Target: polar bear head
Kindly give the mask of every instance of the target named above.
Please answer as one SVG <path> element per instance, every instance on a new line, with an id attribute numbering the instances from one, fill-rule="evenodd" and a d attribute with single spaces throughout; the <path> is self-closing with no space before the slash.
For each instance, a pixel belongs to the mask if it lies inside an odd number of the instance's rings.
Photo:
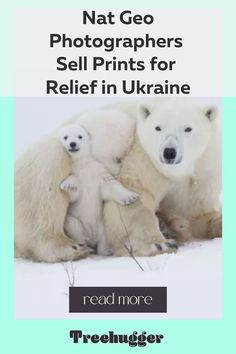
<path id="1" fill-rule="evenodd" d="M 169 177 L 183 177 L 194 173 L 194 164 L 207 150 L 208 145 L 214 130 L 214 122 L 217 115 L 215 106 L 207 106 L 200 104 L 197 100 L 191 99 L 168 99 L 151 101 L 149 103 L 140 105 L 138 109 L 137 135 L 142 146 L 153 162 L 161 172 Z"/>
<path id="2" fill-rule="evenodd" d="M 65 126 L 60 129 L 59 128 L 58 135 L 59 139 L 65 149 L 70 155 L 73 159 L 77 158 L 81 156 L 85 156 L 89 154 L 90 152 L 90 144 L 91 146 L 89 134 L 87 132 L 81 125 L 77 124 L 71 124 Z"/>

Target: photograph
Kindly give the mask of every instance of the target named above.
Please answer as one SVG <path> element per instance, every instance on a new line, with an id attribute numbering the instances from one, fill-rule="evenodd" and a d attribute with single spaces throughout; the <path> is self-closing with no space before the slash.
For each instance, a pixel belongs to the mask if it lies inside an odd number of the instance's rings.
<path id="1" fill-rule="evenodd" d="M 15 204 L 14 247 L 15 262 L 14 271 L 14 315 L 16 319 L 107 319 L 146 319 L 221 319 L 222 228 L 221 143 L 221 98 L 179 98 L 174 97 L 158 98 L 89 97 L 85 98 L 74 98 L 17 97 L 14 101 L 15 182 L 14 195 Z M 166 287 L 168 303 L 166 313 L 70 313 L 68 304 L 69 290 L 74 287 Z"/>

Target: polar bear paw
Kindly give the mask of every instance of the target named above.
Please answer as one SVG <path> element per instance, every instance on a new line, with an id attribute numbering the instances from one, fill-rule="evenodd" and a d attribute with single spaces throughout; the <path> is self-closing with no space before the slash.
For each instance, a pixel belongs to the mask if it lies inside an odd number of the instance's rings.
<path id="1" fill-rule="evenodd" d="M 71 243 L 71 245 L 66 247 L 65 246 L 64 252 L 64 256 L 63 254 L 62 260 L 67 261 L 69 261 L 81 259 L 86 257 L 95 252 L 94 251 L 94 250 L 86 245 L 82 243 Z"/>
<path id="2" fill-rule="evenodd" d="M 42 252 L 36 254 L 34 259 L 38 261 L 50 262 L 51 263 L 72 261 L 82 259 L 88 256 L 95 251 L 89 247 L 84 243 L 79 243 L 74 241 L 69 238 L 62 235 L 58 235 L 58 239 L 53 239 L 49 241 L 51 242 L 46 245 L 44 241 L 42 245 L 39 250 L 44 252 L 40 253 Z"/>
<path id="3" fill-rule="evenodd" d="M 61 190 L 65 191 L 66 192 L 77 192 L 78 190 L 78 183 L 74 180 L 67 178 L 67 179 L 63 181 L 60 185 Z"/>
<path id="4" fill-rule="evenodd" d="M 168 240 L 163 242 L 157 243 L 155 244 L 158 251 L 158 254 L 167 253 L 175 253 L 177 251 L 178 247 L 177 242 L 173 239 L 168 239 Z"/>
<path id="5" fill-rule="evenodd" d="M 137 193 L 126 190 L 117 198 L 117 202 L 122 205 L 128 205 L 133 203 L 137 201 L 139 197 L 139 195 Z"/>

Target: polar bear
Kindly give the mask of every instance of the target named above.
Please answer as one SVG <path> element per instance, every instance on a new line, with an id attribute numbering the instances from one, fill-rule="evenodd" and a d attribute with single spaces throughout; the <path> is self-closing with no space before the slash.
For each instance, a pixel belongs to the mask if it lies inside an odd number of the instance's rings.
<path id="1" fill-rule="evenodd" d="M 37 261 L 54 262 L 74 260 L 85 257 L 91 252 L 91 248 L 83 247 L 66 235 L 64 231 L 64 224 L 69 204 L 69 196 L 60 189 L 61 182 L 72 172 L 72 160 L 63 147 L 58 138 L 58 128 L 42 140 L 29 147 L 27 151 L 15 162 L 15 178 L 14 197 L 15 201 L 14 228 L 14 241 L 15 257 L 28 258 Z M 108 109 L 97 109 L 86 112 L 66 122 L 65 125 L 76 123 L 83 125 L 91 136 L 92 144 L 92 155 L 114 176 L 119 173 L 122 157 L 128 152 L 133 140 L 135 122 L 132 116 L 124 111 L 112 107 Z"/>
<path id="2" fill-rule="evenodd" d="M 194 99 L 155 98 L 143 100 L 142 104 L 138 101 L 123 102 L 105 107 L 98 111 L 86 112 L 69 122 L 82 124 L 92 137 L 92 155 L 105 166 L 109 172 L 115 175 L 121 170 L 119 179 L 124 186 L 138 193 L 140 197 L 135 205 L 119 206 L 112 202 L 105 202 L 104 220 L 115 254 L 121 255 L 126 254 L 123 241 L 128 238 L 133 240 L 133 254 L 152 255 L 173 249 L 177 245 L 172 241 L 167 244 L 160 231 L 159 224 L 155 214 L 160 206 L 169 209 L 187 219 L 192 234 L 197 237 L 221 236 L 221 216 L 219 199 L 221 191 L 220 142 L 218 131 L 218 121 L 214 107 L 199 103 Z M 69 203 L 69 197 L 59 189 L 61 181 L 71 174 L 72 166 L 71 159 L 58 141 L 55 131 L 46 138 L 33 146 L 17 161 L 15 169 L 15 256 L 50 262 L 79 259 L 89 253 L 82 249 L 75 249 L 76 243 L 64 234 L 64 223 Z M 187 128 L 192 128 L 192 131 L 183 131 Z M 168 149 L 163 156 L 164 148 Z M 161 130 L 153 129 L 159 126 Z M 175 164 L 177 155 L 179 161 Z M 124 155 L 124 160 L 119 163 Z"/>
<path id="3" fill-rule="evenodd" d="M 70 203 L 65 222 L 65 231 L 67 235 L 76 241 L 81 245 L 85 245 L 97 250 L 97 254 L 108 255 L 111 253 L 106 238 L 102 220 L 103 210 L 103 201 L 112 200 L 121 205 L 127 205 L 135 202 L 138 198 L 138 194 L 126 189 L 105 169 L 103 165 L 94 158 L 91 153 L 91 140 L 89 135 L 85 129 L 79 124 L 71 124 L 60 129 L 58 133 L 59 140 L 72 159 L 73 162 L 71 174 L 62 182 L 60 186 L 62 190 L 68 193 Z"/>
<path id="4" fill-rule="evenodd" d="M 208 237 L 221 236 L 221 221 L 220 204 L 221 182 L 219 126 L 215 107 L 207 106 L 201 106 L 195 99 L 167 99 L 162 101 L 152 100 L 140 105 L 137 111 L 137 124 L 134 142 L 130 151 L 123 161 L 119 179 L 123 185 L 137 192 L 140 197 L 137 203 L 125 207 L 119 206 L 113 202 L 106 202 L 104 209 L 104 218 L 107 234 L 110 238 L 110 242 L 113 246 L 113 254 L 120 256 L 128 255 L 130 248 L 135 256 L 143 256 L 154 255 L 158 253 L 171 251 L 176 245 L 173 241 L 167 240 L 161 232 L 156 216 L 160 207 L 171 208 L 189 221 L 189 237 Z"/>

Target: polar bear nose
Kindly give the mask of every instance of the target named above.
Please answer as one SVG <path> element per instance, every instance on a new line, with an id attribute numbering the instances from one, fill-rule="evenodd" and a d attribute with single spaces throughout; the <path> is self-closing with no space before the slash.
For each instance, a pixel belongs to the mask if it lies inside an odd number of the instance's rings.
<path id="1" fill-rule="evenodd" d="M 163 154 L 164 158 L 167 160 L 173 160 L 175 159 L 177 154 L 175 148 L 165 148 Z"/>
<path id="2" fill-rule="evenodd" d="M 75 148 L 76 147 L 76 143 L 75 142 L 71 142 L 70 145 L 71 148 Z"/>

